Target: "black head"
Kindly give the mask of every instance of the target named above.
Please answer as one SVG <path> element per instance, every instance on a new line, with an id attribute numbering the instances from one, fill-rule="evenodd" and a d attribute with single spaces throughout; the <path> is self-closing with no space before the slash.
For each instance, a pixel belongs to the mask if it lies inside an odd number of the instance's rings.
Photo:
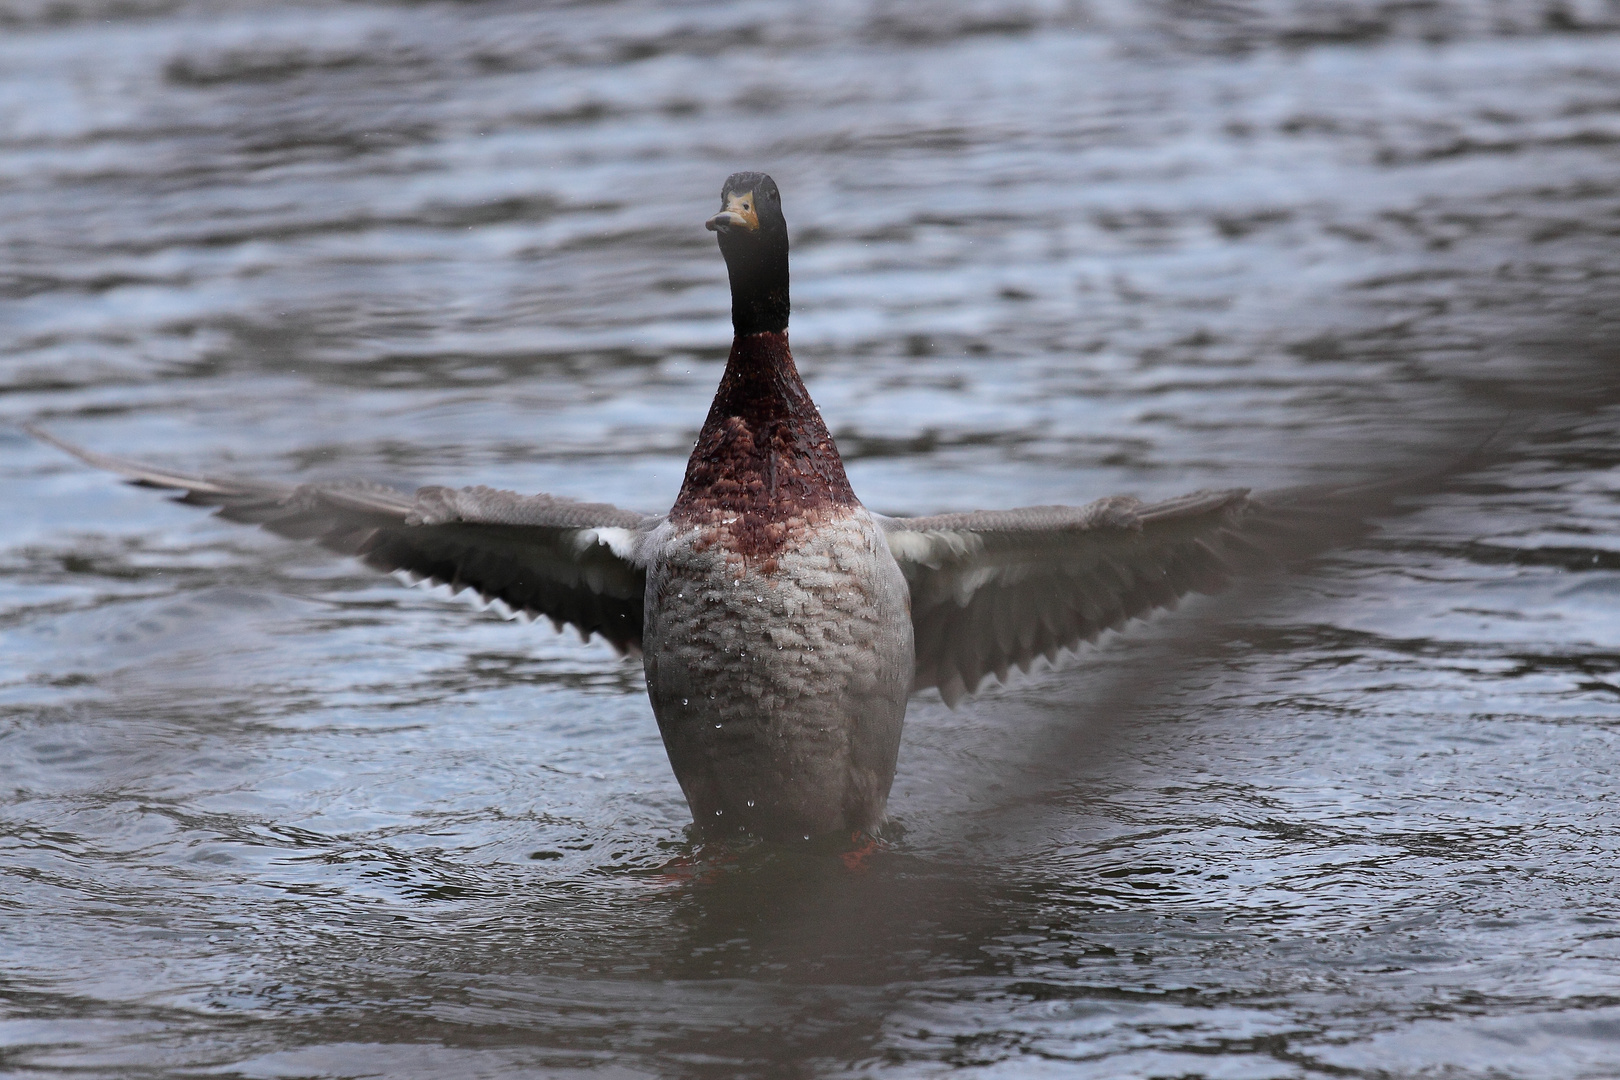
<path id="1" fill-rule="evenodd" d="M 778 188 L 770 176 L 756 172 L 740 172 L 728 177 L 721 191 L 721 211 L 705 223 L 708 229 L 717 233 L 720 249 L 727 263 L 732 291 L 734 331 L 739 336 L 762 332 L 780 332 L 786 330 L 790 309 L 788 278 L 788 236 Z"/>

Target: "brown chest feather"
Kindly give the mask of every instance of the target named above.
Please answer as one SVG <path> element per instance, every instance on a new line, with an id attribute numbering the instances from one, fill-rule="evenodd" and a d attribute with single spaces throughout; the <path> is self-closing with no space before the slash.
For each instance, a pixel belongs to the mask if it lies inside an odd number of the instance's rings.
<path id="1" fill-rule="evenodd" d="M 768 557 L 779 552 L 799 529 L 858 504 L 835 446 L 795 367 L 785 333 L 759 333 L 735 339 L 721 383 L 687 467 L 683 488 L 669 516 L 675 524 L 709 524 L 723 529 L 727 545 L 744 557 Z"/>

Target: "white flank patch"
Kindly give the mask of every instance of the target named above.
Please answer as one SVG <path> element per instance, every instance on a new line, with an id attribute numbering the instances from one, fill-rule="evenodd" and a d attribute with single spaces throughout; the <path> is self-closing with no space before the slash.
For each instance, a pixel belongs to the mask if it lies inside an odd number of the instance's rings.
<path id="1" fill-rule="evenodd" d="M 983 539 L 975 533 L 968 531 L 913 531 L 904 529 L 883 532 L 891 553 L 899 561 L 908 561 L 937 568 L 946 559 L 961 559 L 983 549 Z"/>
<path id="2" fill-rule="evenodd" d="M 576 551 L 582 554 L 593 544 L 600 544 L 606 547 L 616 556 L 626 561 L 633 562 L 639 542 L 643 534 L 637 531 L 619 527 L 599 527 L 579 531 L 574 538 L 574 544 Z"/>

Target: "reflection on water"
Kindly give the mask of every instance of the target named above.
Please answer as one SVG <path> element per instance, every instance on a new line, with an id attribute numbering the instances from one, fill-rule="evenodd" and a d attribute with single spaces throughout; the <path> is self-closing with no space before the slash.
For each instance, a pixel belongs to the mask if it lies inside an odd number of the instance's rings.
<path id="1" fill-rule="evenodd" d="M 875 4 L 269 6 L 58 3 L 0 2 L 0 212 L 4 419 L 36 419 L 94 448 L 255 474 L 502 484 L 658 509 L 669 504 L 730 340 L 723 266 L 701 225 L 727 172 L 765 167 L 781 182 L 794 241 L 795 350 L 868 505 L 901 513 L 1289 483 L 1453 456 L 1505 418 L 1488 459 L 1390 516 L 1378 532 L 1261 589 L 1196 604 L 952 712 L 930 694 L 914 702 L 893 803 L 904 837 L 856 871 L 832 852 L 696 851 L 633 662 L 167 504 L 6 432 L 0 553 L 1 1061 L 11 1074 L 288 1076 L 779 1075 L 943 1069 L 1065 1076 L 1610 1076 L 1620 1067 L 1615 757 L 1620 704 L 1615 242 L 1620 229 L 1620 16 L 1606 3 Z"/>

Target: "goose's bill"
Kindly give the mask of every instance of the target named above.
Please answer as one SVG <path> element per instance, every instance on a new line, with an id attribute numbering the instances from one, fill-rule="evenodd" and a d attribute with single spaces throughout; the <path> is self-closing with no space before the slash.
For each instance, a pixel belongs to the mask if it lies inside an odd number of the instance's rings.
<path id="1" fill-rule="evenodd" d="M 709 231 L 722 232 L 734 228 L 743 228 L 751 231 L 759 229 L 759 222 L 752 191 L 730 194 L 722 211 L 704 223 Z"/>

